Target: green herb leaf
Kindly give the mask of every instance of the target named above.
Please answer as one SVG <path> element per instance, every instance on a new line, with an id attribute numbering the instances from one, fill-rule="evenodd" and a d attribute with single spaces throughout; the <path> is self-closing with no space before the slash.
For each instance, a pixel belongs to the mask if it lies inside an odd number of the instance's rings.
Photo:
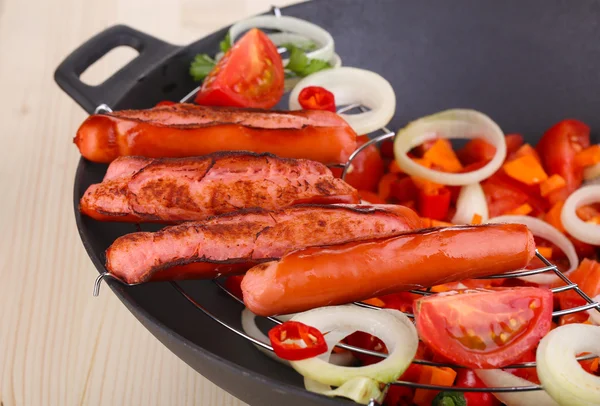
<path id="1" fill-rule="evenodd" d="M 306 41 L 300 45 L 296 45 L 291 43 L 286 43 L 279 45 L 279 47 L 283 47 L 287 49 L 290 53 L 292 48 L 297 48 L 303 51 L 304 52 L 309 52 L 314 50 L 317 49 L 317 44 L 311 41 Z"/>
<path id="2" fill-rule="evenodd" d="M 447 391 L 449 392 L 441 392 L 436 396 L 432 402 L 432 406 L 467 406 L 466 400 L 462 392 L 453 392 Z"/>
<path id="3" fill-rule="evenodd" d="M 215 61 L 210 57 L 206 54 L 199 54 L 195 56 L 195 57 L 190 66 L 189 72 L 192 77 L 195 81 L 199 81 L 205 78 L 215 66 Z"/>
<path id="4" fill-rule="evenodd" d="M 293 45 L 289 44 L 286 47 L 290 54 L 289 61 L 286 67 L 286 69 L 296 74 L 297 76 L 304 77 L 321 70 L 331 68 L 331 64 L 327 61 L 316 59 L 309 59 L 301 49 Z"/>
<path id="5" fill-rule="evenodd" d="M 227 52 L 232 46 L 231 40 L 229 32 L 228 31 L 225 37 L 220 43 L 220 48 L 223 53 Z"/>

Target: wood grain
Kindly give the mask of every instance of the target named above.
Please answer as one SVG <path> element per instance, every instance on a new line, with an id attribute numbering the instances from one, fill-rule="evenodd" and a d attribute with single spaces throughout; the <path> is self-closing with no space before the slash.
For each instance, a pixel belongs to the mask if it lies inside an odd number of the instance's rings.
<path id="1" fill-rule="evenodd" d="M 0 0 L 0 88 L 3 92 L 0 103 L 0 183 L 3 195 L 0 199 L 0 225 L 2 232 L 0 251 L 0 405 L 239 405 L 243 404 L 199 375 L 159 343 L 107 289 L 98 299 L 91 296 L 91 286 L 96 273 L 79 240 L 72 211 L 72 184 L 79 155 L 71 140 L 78 125 L 86 114 L 67 96 L 59 90 L 52 77 L 55 68 L 68 53 L 91 36 L 113 24 L 124 23 L 175 44 L 186 44 L 238 19 L 267 10 L 273 3 L 283 7 L 295 0 L 109 0 L 93 1 L 71 0 Z M 84 76 L 93 81 L 108 75 L 121 65 L 127 53 L 117 52 Z"/>

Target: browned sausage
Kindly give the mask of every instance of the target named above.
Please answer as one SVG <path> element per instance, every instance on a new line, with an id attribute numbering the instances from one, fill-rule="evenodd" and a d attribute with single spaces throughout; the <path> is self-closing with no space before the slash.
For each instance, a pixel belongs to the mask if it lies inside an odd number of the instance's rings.
<path id="1" fill-rule="evenodd" d="M 284 157 L 309 159 L 328 164 L 345 162 L 356 147 L 356 132 L 337 114 L 326 111 L 304 111 L 282 112 L 263 110 L 250 110 L 220 107 L 199 106 L 190 104 L 176 104 L 144 110 L 127 110 L 89 116 L 80 127 L 74 141 L 84 157 L 95 162 L 108 163 L 120 156 L 171 157 L 199 156 L 221 151 L 242 150 L 260 153 L 268 152 Z"/>
<path id="2" fill-rule="evenodd" d="M 316 245 L 333 244 L 367 238 L 387 236 L 419 228 L 422 221 L 415 212 L 403 206 L 391 205 L 362 206 L 358 205 L 301 205 L 271 212 L 264 210 L 246 210 L 216 217 L 204 222 L 190 222 L 166 228 L 157 232 L 140 232 L 126 235 L 117 239 L 106 252 L 106 268 L 112 274 L 127 283 L 135 284 L 152 280 L 213 278 L 220 273 L 244 272 L 257 263 L 278 258 L 291 251 Z"/>
<path id="3" fill-rule="evenodd" d="M 107 176 L 102 183 L 90 186 L 80 201 L 80 209 L 82 213 L 101 221 L 166 222 L 178 222 L 188 220 L 201 220 L 211 216 L 252 207 L 272 210 L 302 203 L 359 203 L 357 191 L 341 180 L 335 178 L 327 167 L 317 162 L 276 157 L 270 154 L 260 154 L 237 152 L 228 152 L 193 158 L 167 159 L 153 159 L 134 157 L 123 157 L 113 162 L 108 169 Z"/>
<path id="4" fill-rule="evenodd" d="M 503 224 L 501 225 L 465 226 L 421 230 L 383 239 L 364 242 L 355 242 L 327 247 L 314 247 L 294 252 L 285 256 L 279 261 L 259 264 L 247 272 L 241 284 L 245 304 L 253 313 L 265 316 L 298 312 L 329 305 L 337 305 L 397 292 L 508 272 L 524 268 L 535 254 L 535 244 L 532 234 L 524 225 Z"/>

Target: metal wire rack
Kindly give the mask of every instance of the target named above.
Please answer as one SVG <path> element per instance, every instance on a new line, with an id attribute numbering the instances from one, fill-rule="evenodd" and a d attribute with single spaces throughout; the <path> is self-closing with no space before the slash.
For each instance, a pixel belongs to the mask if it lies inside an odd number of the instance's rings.
<path id="1" fill-rule="evenodd" d="M 539 268 L 486 277 L 481 279 L 494 279 L 524 277 L 549 272 L 553 272 L 565 284 L 551 289 L 553 293 L 558 293 L 573 290 L 587 302 L 587 304 L 569 309 L 565 309 L 553 312 L 552 317 L 562 316 L 592 309 L 600 312 L 600 303 L 594 301 L 554 265 L 536 250 L 536 257 L 545 265 Z M 422 384 L 405 381 L 397 381 L 385 386 L 379 399 L 371 399 L 369 406 L 380 406 L 383 402 L 388 391 L 391 386 L 405 386 L 418 389 L 429 389 L 439 391 L 485 392 L 525 392 L 543 390 L 542 386 L 533 384 L 525 386 L 475 388 L 459 388 L 447 386 Z M 249 335 L 242 330 L 223 320 L 193 298 L 179 282 L 170 282 L 173 288 L 205 315 L 222 326 L 251 343 L 265 350 L 273 352 L 273 347 Z M 384 127 L 379 130 L 381 134 L 373 137 L 352 153 L 346 163 L 336 166 L 343 168 L 342 179 L 345 177 L 353 161 L 362 151 L 370 146 L 395 137 L 395 133 Z M 338 342 L 337 347 L 362 354 L 381 358 L 385 358 L 388 354 L 369 350 Z M 105 271 L 98 276 L 94 284 L 94 296 L 99 295 L 99 288 L 102 280 L 108 278 L 114 279 L 123 284 L 129 285 Z M 412 363 L 423 365 L 442 367 L 464 368 L 460 365 L 416 359 Z M 214 279 L 213 283 L 233 300 L 243 305 L 243 301 L 226 288 L 220 279 Z M 341 107 L 337 112 L 344 113 L 351 111 L 367 111 L 367 108 L 359 104 L 353 104 Z M 507 366 L 504 368 L 536 368 L 536 362 L 525 362 Z M 179 101 L 183 103 L 190 102 L 201 87 L 197 87 Z M 113 112 L 111 108 L 105 104 L 101 104 L 95 109 L 95 113 Z M 380 307 L 360 302 L 353 302 L 354 305 L 379 311 Z M 428 289 L 410 290 L 409 292 L 420 295 L 429 295 L 433 293 Z M 594 354 L 576 357 L 579 361 L 597 358 Z M 283 323 L 275 317 L 264 317 L 270 322 L 275 325 Z M 281 12 L 276 6 L 271 9 L 276 16 L 280 16 Z M 414 314 L 404 312 L 408 317 L 414 319 Z"/>

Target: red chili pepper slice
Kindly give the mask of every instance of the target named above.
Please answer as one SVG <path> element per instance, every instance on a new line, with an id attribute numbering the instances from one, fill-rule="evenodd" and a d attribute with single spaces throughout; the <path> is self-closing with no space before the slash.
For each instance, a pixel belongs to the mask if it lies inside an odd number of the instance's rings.
<path id="1" fill-rule="evenodd" d="M 317 329 L 296 321 L 288 321 L 270 330 L 268 335 L 272 346 L 276 355 L 283 359 L 291 361 L 296 361 L 314 357 L 327 351 L 327 344 L 322 333 Z M 289 340 L 301 340 L 306 344 L 306 347 L 302 347 L 296 343 Z"/>
<path id="2" fill-rule="evenodd" d="M 298 96 L 298 100 L 303 109 L 308 110 L 325 110 L 335 112 L 336 110 L 335 97 L 331 92 L 322 87 L 316 86 L 310 86 L 303 89 Z"/>

